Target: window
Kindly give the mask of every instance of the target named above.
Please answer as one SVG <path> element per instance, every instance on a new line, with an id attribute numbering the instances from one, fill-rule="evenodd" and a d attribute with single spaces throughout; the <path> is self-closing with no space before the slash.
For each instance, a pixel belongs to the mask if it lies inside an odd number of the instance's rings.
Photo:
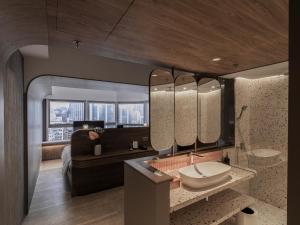
<path id="1" fill-rule="evenodd" d="M 58 101 L 50 101 L 49 105 L 50 115 L 49 115 L 50 120 L 49 125 L 56 125 L 69 124 L 73 124 L 73 121 L 79 121 L 84 120 L 84 102 L 78 102 L 70 101 L 72 102 Z"/>
<path id="2" fill-rule="evenodd" d="M 115 124 L 116 122 L 115 103 L 89 103 L 89 120 L 101 120 L 105 121 L 105 124 L 113 123 Z"/>
<path id="3" fill-rule="evenodd" d="M 80 121 L 85 119 L 85 107 L 84 102 L 74 101 L 62 101 L 50 100 L 48 108 L 49 108 L 48 115 L 49 116 L 47 141 L 58 141 L 69 140 L 73 131 L 73 121 Z"/>
<path id="4" fill-rule="evenodd" d="M 120 103 L 116 102 L 95 102 L 68 100 L 47 100 L 47 123 L 45 139 L 48 141 L 63 141 L 70 140 L 73 130 L 73 121 L 93 120 L 94 121 L 101 120 L 105 121 L 105 128 L 116 128 L 118 123 L 127 127 L 133 127 L 144 126 L 144 123 L 148 123 L 149 113 L 149 102 L 143 102 Z"/>
<path id="5" fill-rule="evenodd" d="M 142 125 L 145 123 L 144 104 L 145 103 L 121 103 L 119 104 L 118 105 L 118 122 L 119 124 L 130 125 Z"/>
<path id="6" fill-rule="evenodd" d="M 48 128 L 48 141 L 57 141 L 70 140 L 71 136 L 73 132 L 73 127 L 57 127 L 53 128 Z"/>

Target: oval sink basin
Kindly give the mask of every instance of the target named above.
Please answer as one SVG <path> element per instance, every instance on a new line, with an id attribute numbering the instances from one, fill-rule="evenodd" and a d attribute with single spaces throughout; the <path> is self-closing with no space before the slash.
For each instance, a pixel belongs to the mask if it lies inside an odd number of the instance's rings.
<path id="1" fill-rule="evenodd" d="M 221 182 L 227 179 L 230 171 L 231 167 L 222 163 L 216 162 L 202 162 L 204 163 L 200 163 L 192 165 L 179 169 L 180 178 L 183 185 L 194 189 L 204 188 L 205 187 L 212 186 Z"/>
<path id="2" fill-rule="evenodd" d="M 279 162 L 280 162 L 280 158 L 281 152 L 276 150 L 270 149 L 256 149 L 247 153 L 249 158 L 249 162 L 254 164 L 261 165 L 265 165 L 267 166 L 275 164 Z"/>

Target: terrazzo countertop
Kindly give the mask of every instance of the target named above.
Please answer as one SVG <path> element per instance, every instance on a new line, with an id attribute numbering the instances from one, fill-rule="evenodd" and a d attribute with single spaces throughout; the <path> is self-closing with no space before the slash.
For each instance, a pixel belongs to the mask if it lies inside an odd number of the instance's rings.
<path id="1" fill-rule="evenodd" d="M 171 213 L 170 218 L 170 225 L 181 225 L 185 224 L 194 225 L 216 225 L 221 223 L 228 219 L 239 212 L 244 208 L 254 203 L 255 200 L 252 197 L 242 194 L 231 189 L 228 189 L 211 196 L 208 201 L 202 200 L 196 203 L 190 205 L 175 212 Z"/>
<path id="2" fill-rule="evenodd" d="M 182 186 L 178 188 L 170 190 L 170 211 L 171 213 L 178 210 L 188 206 L 201 200 L 220 192 L 230 188 L 243 182 L 251 179 L 256 176 L 256 171 L 247 168 L 243 168 L 235 166 L 233 166 L 230 172 L 227 180 L 220 184 L 216 186 L 209 188 L 198 190 L 189 190 Z"/>

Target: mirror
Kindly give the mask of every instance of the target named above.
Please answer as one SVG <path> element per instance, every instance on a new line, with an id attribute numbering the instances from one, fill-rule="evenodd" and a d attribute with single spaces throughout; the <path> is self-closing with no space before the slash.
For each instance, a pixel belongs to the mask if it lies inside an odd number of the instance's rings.
<path id="1" fill-rule="evenodd" d="M 185 73 L 178 76 L 175 81 L 175 137 L 176 143 L 180 146 L 187 146 L 192 145 L 196 142 L 197 136 L 197 83 L 195 79 L 193 74 L 189 73 Z"/>
<path id="2" fill-rule="evenodd" d="M 211 78 L 201 78 L 198 84 L 198 138 L 200 142 L 205 144 L 210 143 L 216 142 L 219 140 L 221 133 L 221 86 L 218 80 Z"/>
<path id="3" fill-rule="evenodd" d="M 152 72 L 150 76 L 150 133 L 151 143 L 153 148 L 158 151 L 170 149 L 174 143 L 174 81 L 173 77 L 171 73 L 165 70 L 157 69 Z"/>

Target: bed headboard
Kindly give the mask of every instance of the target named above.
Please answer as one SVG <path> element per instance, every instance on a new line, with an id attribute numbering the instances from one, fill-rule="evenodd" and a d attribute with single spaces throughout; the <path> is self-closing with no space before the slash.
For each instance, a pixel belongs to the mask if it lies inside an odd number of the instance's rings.
<path id="1" fill-rule="evenodd" d="M 137 141 L 142 144 L 143 138 L 143 137 L 147 137 L 148 143 L 147 143 L 149 146 L 149 139 L 150 132 L 149 127 L 137 127 L 133 128 L 114 128 L 106 129 L 101 138 L 101 144 L 105 152 L 106 150 L 123 149 L 129 149 L 131 144 L 133 140 Z"/>
<path id="2" fill-rule="evenodd" d="M 125 150 L 129 149 L 131 144 L 133 140 L 137 141 L 141 144 L 145 139 L 146 136 L 148 146 L 150 138 L 149 139 L 150 132 L 149 127 L 135 127 L 133 128 L 109 128 L 105 130 L 101 137 L 100 142 L 102 146 L 102 150 L 103 152 L 115 150 Z M 89 140 L 88 136 L 89 130 L 77 130 L 72 134 L 71 139 L 71 156 L 89 154 L 93 154 L 93 148 L 94 144 Z"/>

